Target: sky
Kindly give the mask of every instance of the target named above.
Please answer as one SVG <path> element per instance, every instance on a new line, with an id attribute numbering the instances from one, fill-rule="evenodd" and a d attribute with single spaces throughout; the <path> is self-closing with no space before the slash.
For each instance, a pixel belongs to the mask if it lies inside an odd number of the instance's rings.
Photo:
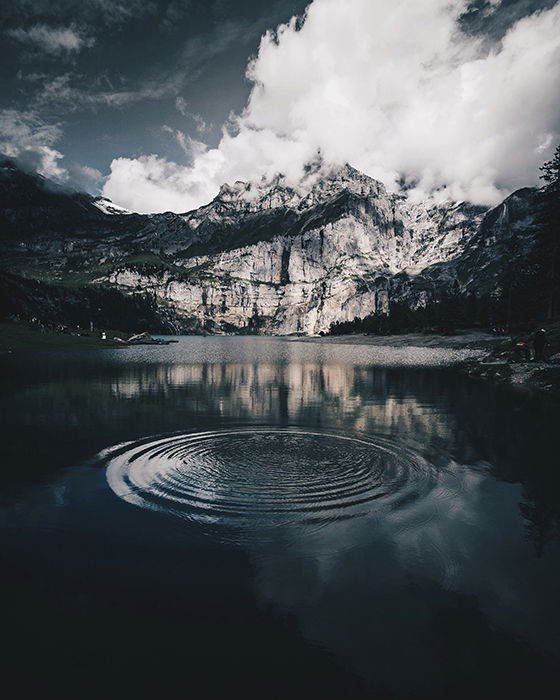
<path id="1" fill-rule="evenodd" d="M 405 190 L 411 199 L 450 199 L 492 205 L 519 187 L 538 184 L 539 168 L 560 141 L 560 0 L 288 0 L 13 0 L 0 4 L 0 152 L 19 159 L 23 166 L 75 188 L 106 196 L 118 204 L 138 212 L 187 211 L 209 202 L 225 181 L 270 179 L 280 172 L 296 188 L 309 175 L 347 162 L 396 191 Z"/>

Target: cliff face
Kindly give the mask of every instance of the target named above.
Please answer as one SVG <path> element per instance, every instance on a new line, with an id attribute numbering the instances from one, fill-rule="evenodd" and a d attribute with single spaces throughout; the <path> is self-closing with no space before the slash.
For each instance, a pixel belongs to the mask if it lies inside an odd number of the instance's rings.
<path id="1" fill-rule="evenodd" d="M 107 284 L 126 292 L 146 291 L 154 294 L 163 312 L 172 308 L 179 330 L 210 330 L 214 332 L 315 333 L 328 330 L 331 323 L 387 311 L 390 298 L 416 308 L 432 298 L 436 289 L 453 284 L 472 291 L 497 284 L 492 275 L 499 267 L 512 232 L 530 231 L 534 191 L 524 189 L 490 212 L 466 203 L 437 205 L 413 204 L 403 197 L 387 193 L 383 185 L 346 165 L 321 179 L 312 178 L 297 191 L 285 185 L 280 178 L 263 184 L 239 183 L 224 186 L 212 203 L 188 214 L 128 215 L 90 198 L 93 212 L 88 209 L 86 217 L 75 214 L 76 224 L 66 218 L 63 237 L 56 230 L 13 233 L 4 248 L 17 272 L 33 276 L 50 275 L 49 281 L 80 279 L 80 283 Z"/>
<path id="2" fill-rule="evenodd" d="M 449 205 L 429 208 L 408 203 L 405 199 L 389 194 L 382 185 L 347 166 L 330 179 L 316 182 L 308 192 L 298 193 L 277 183 L 271 187 L 259 188 L 242 183 L 223 188 L 214 203 L 188 216 L 188 225 L 196 231 L 201 228 L 198 241 L 216 252 L 180 260 L 184 276 L 181 280 L 173 270 L 147 276 L 136 268 L 128 266 L 117 268 L 107 278 L 112 284 L 133 289 L 148 286 L 181 313 L 208 327 L 223 331 L 248 328 L 276 334 L 295 333 L 315 334 L 329 329 L 331 323 L 365 316 L 373 312 L 386 313 L 391 292 L 402 295 L 394 276 L 401 272 L 413 277 L 429 266 L 454 259 L 467 247 L 478 230 L 484 211 L 468 205 Z M 422 304 L 427 293 L 417 292 L 411 304 Z M 208 221 L 217 223 L 215 231 L 208 231 Z M 260 239 L 252 243 L 246 232 Z"/>

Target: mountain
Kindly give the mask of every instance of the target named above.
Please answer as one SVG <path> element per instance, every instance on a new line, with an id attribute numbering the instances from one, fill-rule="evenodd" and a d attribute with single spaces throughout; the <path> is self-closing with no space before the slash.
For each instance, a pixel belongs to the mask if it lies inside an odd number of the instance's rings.
<path id="1" fill-rule="evenodd" d="M 297 189 L 288 186 L 280 176 L 268 182 L 225 184 L 212 202 L 192 212 L 145 215 L 130 213 L 105 200 L 65 190 L 40 177 L 24 173 L 10 160 L 0 162 L 0 247 L 3 270 L 22 277 L 68 288 L 112 287 L 126 295 L 148 292 L 168 327 L 184 331 L 288 333 L 314 334 L 328 331 L 332 323 L 388 313 L 396 302 L 414 311 L 438 300 L 442 293 L 479 294 L 500 293 L 504 268 L 511 263 L 513 238 L 516 242 L 515 255 L 524 256 L 532 246 L 537 205 L 537 190 L 526 188 L 513 194 L 492 210 L 466 203 L 414 204 L 403 196 L 389 193 L 382 184 L 347 165 L 322 176 L 313 175 Z"/>

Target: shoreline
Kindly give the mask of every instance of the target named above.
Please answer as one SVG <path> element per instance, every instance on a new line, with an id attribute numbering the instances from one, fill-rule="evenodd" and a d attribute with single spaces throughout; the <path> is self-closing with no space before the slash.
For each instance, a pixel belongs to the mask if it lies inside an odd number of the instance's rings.
<path id="1" fill-rule="evenodd" d="M 506 385 L 518 390 L 538 392 L 560 397 L 560 363 L 535 361 L 525 362 L 509 362 L 492 358 L 483 358 L 482 360 L 465 362 L 459 367 L 460 371 L 472 377 L 502 385 Z"/>
<path id="2" fill-rule="evenodd" d="M 511 356 L 512 336 L 496 336 L 486 332 L 474 330 L 450 335 L 415 333 L 383 336 L 373 335 L 309 336 L 254 336 L 274 338 L 287 342 L 297 342 L 327 345 L 341 345 L 364 346 L 405 350 L 411 348 L 459 350 L 469 350 L 473 354 L 467 359 L 460 359 L 448 366 L 470 377 L 519 390 L 532 391 L 560 397 L 560 362 L 513 362 Z M 0 325 L 0 353 L 5 354 L 62 351 L 103 350 L 131 347 L 125 340 L 101 340 L 100 331 L 77 333 L 65 333 L 47 330 L 43 332 L 29 325 L 3 321 Z M 109 338 L 122 336 L 116 331 L 106 331 Z"/>
<path id="3" fill-rule="evenodd" d="M 65 332 L 46 330 L 42 331 L 38 328 L 27 324 L 11 322 L 0 322 L 0 354 L 11 354 L 25 352 L 75 351 L 90 350 L 114 349 L 127 347 L 126 342 L 111 340 L 102 340 L 100 336 L 101 331 Z M 119 336 L 117 331 L 107 331 L 113 336 Z"/>
<path id="4" fill-rule="evenodd" d="M 554 396 L 560 396 L 560 363 L 552 362 L 513 362 L 510 357 L 513 340 L 511 336 L 499 336 L 479 331 L 465 331 L 464 333 L 447 336 L 435 334 L 431 335 L 417 333 L 385 336 L 351 335 L 316 337 L 301 337 L 296 339 L 305 342 L 318 342 L 331 344 L 360 345 L 375 347 L 391 347 L 397 349 L 418 347 L 456 350 L 463 349 L 478 351 L 479 356 L 466 360 L 460 361 L 453 365 L 456 370 L 471 377 L 503 386 L 509 386 L 517 390 L 536 392 Z"/>
<path id="5" fill-rule="evenodd" d="M 466 331 L 462 333 L 458 333 L 451 335 L 413 333 L 394 335 L 345 335 L 323 336 L 282 336 L 291 341 L 314 342 L 333 344 L 361 345 L 402 348 L 413 347 L 450 349 L 479 349 L 486 352 L 500 346 L 504 341 L 511 340 L 508 336 L 499 336 L 480 331 Z"/>

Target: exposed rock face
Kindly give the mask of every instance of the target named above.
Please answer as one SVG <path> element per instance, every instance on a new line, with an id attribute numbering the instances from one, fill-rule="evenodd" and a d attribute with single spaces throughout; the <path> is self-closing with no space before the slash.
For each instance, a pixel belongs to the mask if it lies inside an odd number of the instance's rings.
<path id="1" fill-rule="evenodd" d="M 101 210 L 93 197 L 79 236 L 37 235 L 7 244 L 14 263 L 20 271 L 42 265 L 60 278 L 79 274 L 98 284 L 108 283 L 126 291 L 151 291 L 163 310 L 172 307 L 182 329 L 207 329 L 216 332 L 255 331 L 278 334 L 296 333 L 313 334 L 328 330 L 331 323 L 388 311 L 389 299 L 403 301 L 414 308 L 425 304 L 438 286 L 455 284 L 464 289 L 492 288 L 494 270 L 513 231 L 530 230 L 534 190 L 522 190 L 491 212 L 466 203 L 438 205 L 411 204 L 406 198 L 388 193 L 382 184 L 345 165 L 324 179 L 315 179 L 298 191 L 286 186 L 280 178 L 265 184 L 238 183 L 224 186 L 212 203 L 188 214 L 123 215 L 105 203 Z"/>
<path id="2" fill-rule="evenodd" d="M 392 277 L 401 271 L 415 276 L 428 266 L 455 258 L 464 250 L 478 230 L 484 211 L 468 205 L 433 207 L 413 206 L 403 198 L 388 194 L 383 185 L 347 166 L 330 179 L 317 182 L 309 192 L 300 194 L 276 182 L 272 187 L 262 188 L 238 183 L 233 187 L 224 186 L 214 203 L 188 216 L 189 225 L 214 221 L 240 224 L 247 215 L 273 215 L 280 232 L 263 240 L 206 255 L 198 255 L 181 262 L 187 278 L 178 280 L 173 272 L 164 272 L 158 277 L 149 277 L 131 268 L 119 268 L 107 277 L 111 283 L 132 288 L 148 286 L 186 316 L 194 317 L 202 324 L 212 322 L 219 329 L 254 327 L 264 332 L 283 334 L 296 332 L 314 334 L 328 330 L 331 323 L 387 310 Z M 216 237 L 221 231 L 205 240 L 210 249 L 216 246 Z M 234 245 L 240 241 L 234 238 L 220 241 L 223 247 Z M 423 304 L 424 294 L 418 294 L 414 304 Z M 268 223 L 273 231 L 273 219 L 269 216 Z M 282 228 L 282 220 L 290 223 Z"/>

